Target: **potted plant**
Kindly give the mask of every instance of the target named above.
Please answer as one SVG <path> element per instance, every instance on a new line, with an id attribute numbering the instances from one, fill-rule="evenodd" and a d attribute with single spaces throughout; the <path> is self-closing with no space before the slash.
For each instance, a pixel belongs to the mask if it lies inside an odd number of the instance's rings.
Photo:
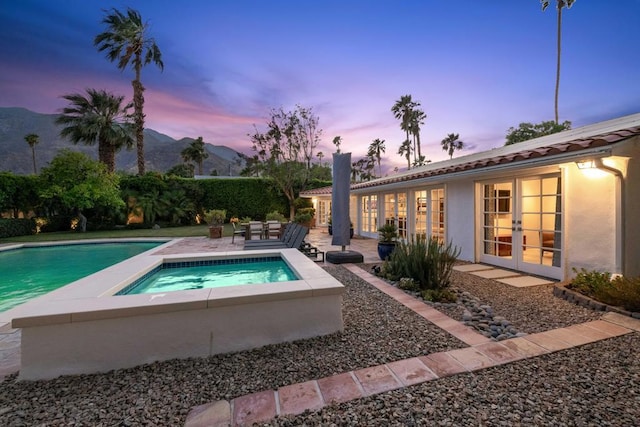
<path id="1" fill-rule="evenodd" d="M 206 221 L 209 225 L 209 238 L 221 238 L 223 229 L 222 225 L 226 217 L 226 210 L 211 209 L 204 212 L 204 216 Z"/>
<path id="2" fill-rule="evenodd" d="M 397 227 L 394 223 L 388 223 L 378 228 L 379 235 L 378 248 L 378 254 L 381 260 L 386 260 L 391 254 L 395 248 L 397 241 L 398 236 Z"/>

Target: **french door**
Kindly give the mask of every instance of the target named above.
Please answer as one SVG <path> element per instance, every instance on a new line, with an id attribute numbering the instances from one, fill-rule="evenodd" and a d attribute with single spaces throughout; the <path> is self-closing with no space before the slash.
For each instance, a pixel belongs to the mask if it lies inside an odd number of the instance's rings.
<path id="1" fill-rule="evenodd" d="M 529 273 L 561 279 L 562 243 L 562 209 L 561 178 L 559 174 L 546 175 L 481 183 L 480 211 L 482 215 L 479 240 L 480 244 L 480 261 Z"/>

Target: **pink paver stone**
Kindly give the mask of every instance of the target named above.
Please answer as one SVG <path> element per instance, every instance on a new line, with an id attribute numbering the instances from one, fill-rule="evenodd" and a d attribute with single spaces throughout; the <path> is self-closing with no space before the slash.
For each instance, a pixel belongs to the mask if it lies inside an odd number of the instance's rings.
<path id="1" fill-rule="evenodd" d="M 584 336 L 590 338 L 592 342 L 593 342 L 609 338 L 611 338 L 611 335 L 605 332 L 595 328 L 591 327 L 587 324 L 576 324 L 565 328 L 571 331 L 575 331 L 579 334 Z"/>
<path id="2" fill-rule="evenodd" d="M 350 373 L 344 373 L 333 376 L 324 378 L 317 380 L 319 388 L 326 404 L 336 403 L 340 403 L 359 398 L 363 396 L 362 390 Z"/>
<path id="3" fill-rule="evenodd" d="M 546 332 L 541 332 L 543 333 L 538 333 L 529 335 L 523 338 L 550 351 L 554 351 L 563 350 L 572 347 L 572 345 L 550 335 Z"/>
<path id="4" fill-rule="evenodd" d="M 519 337 L 510 339 L 502 341 L 501 340 L 501 344 L 513 351 L 519 354 L 523 358 L 533 357 L 548 353 L 548 350 L 522 337 Z"/>
<path id="5" fill-rule="evenodd" d="M 386 364 L 389 368 L 402 382 L 406 386 L 412 385 L 428 381 L 438 377 L 423 363 L 417 358 L 412 358 L 393 362 Z"/>
<path id="6" fill-rule="evenodd" d="M 516 352 L 511 350 L 505 346 L 500 343 L 496 342 L 491 342 L 483 344 L 477 345 L 473 347 L 486 355 L 493 360 L 498 363 L 505 363 L 520 359 L 521 359 L 521 355 Z"/>
<path id="7" fill-rule="evenodd" d="M 306 382 L 285 386 L 278 389 L 278 393 L 280 405 L 280 413 L 296 415 L 302 413 L 306 410 L 314 411 L 322 408 L 324 403 L 319 391 L 316 381 L 308 381 Z"/>
<path id="8" fill-rule="evenodd" d="M 367 396 L 395 389 L 402 387 L 402 385 L 385 365 L 381 365 L 359 370 L 354 372 L 356 377 L 362 386 L 365 396 Z"/>
<path id="9" fill-rule="evenodd" d="M 497 365 L 497 363 L 479 351 L 472 347 L 454 350 L 448 352 L 452 357 L 460 362 L 467 370 L 471 371 L 485 368 Z"/>
<path id="10" fill-rule="evenodd" d="M 452 375 L 466 371 L 465 367 L 445 352 L 440 353 L 436 353 L 425 356 L 420 356 L 419 359 L 440 378 Z"/>
<path id="11" fill-rule="evenodd" d="M 185 427 L 216 427 L 231 426 L 231 421 L 230 404 L 227 400 L 222 400 L 202 405 L 192 408 L 188 415 L 185 423 Z"/>
<path id="12" fill-rule="evenodd" d="M 490 338 L 476 332 L 472 329 L 468 327 L 463 324 L 459 324 L 447 329 L 447 332 L 461 341 L 471 346 L 474 346 L 478 344 L 482 344 L 486 343 L 493 342 Z"/>
<path id="13" fill-rule="evenodd" d="M 233 400 L 233 417 L 234 425 L 238 425 L 242 426 L 269 420 L 276 416 L 276 404 L 274 391 L 270 390 L 259 392 L 239 397 Z"/>
<path id="14" fill-rule="evenodd" d="M 568 343 L 574 346 L 581 345 L 593 342 L 590 338 L 580 334 L 574 330 L 570 330 L 567 328 L 560 328 L 558 329 L 550 330 L 546 332 L 549 336 Z"/>
<path id="15" fill-rule="evenodd" d="M 630 330 L 622 326 L 611 323 L 606 321 L 601 320 L 597 320 L 583 324 L 589 327 L 599 330 L 608 334 L 612 336 L 618 336 L 626 334 L 630 332 Z"/>

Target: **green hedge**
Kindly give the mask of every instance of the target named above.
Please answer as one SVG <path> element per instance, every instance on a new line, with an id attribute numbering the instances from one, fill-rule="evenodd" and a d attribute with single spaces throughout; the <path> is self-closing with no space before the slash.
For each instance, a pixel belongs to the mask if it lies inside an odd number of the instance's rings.
<path id="1" fill-rule="evenodd" d="M 31 219 L 25 219 L 21 218 L 19 219 L 0 219 L 0 238 L 13 237 L 18 236 L 29 235 L 34 234 L 35 230 L 35 222 Z"/>

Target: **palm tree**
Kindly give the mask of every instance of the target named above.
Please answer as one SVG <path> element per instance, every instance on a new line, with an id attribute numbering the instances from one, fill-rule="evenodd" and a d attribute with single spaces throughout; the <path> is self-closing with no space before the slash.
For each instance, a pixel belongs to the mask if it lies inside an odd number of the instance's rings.
<path id="1" fill-rule="evenodd" d="M 413 135 L 415 144 L 414 145 L 417 150 L 415 154 L 417 158 L 417 164 L 424 164 L 424 158 L 421 153 L 420 126 L 424 124 L 424 120 L 428 117 L 421 109 L 414 108 L 411 113 L 409 127 L 410 125 L 410 131 Z M 420 106 L 420 103 L 414 103 L 414 107 Z"/>
<path id="2" fill-rule="evenodd" d="M 557 12 L 557 62 L 556 73 L 555 96 L 555 122 L 559 125 L 558 99 L 559 99 L 560 70 L 561 66 L 561 49 L 562 9 L 566 7 L 568 10 L 576 0 L 556 0 Z M 551 0 L 540 0 L 541 2 L 543 12 L 549 5 Z"/>
<path id="3" fill-rule="evenodd" d="M 121 106 L 125 96 L 117 96 L 103 90 L 87 89 L 87 97 L 80 94 L 72 94 L 64 95 L 63 98 L 69 101 L 70 105 L 62 109 L 62 114 L 56 120 L 56 124 L 65 125 L 59 135 L 70 139 L 72 143 L 77 144 L 81 142 L 87 145 L 98 143 L 98 155 L 99 161 L 105 164 L 109 172 L 115 172 L 115 153 L 123 147 L 131 148 L 133 143 L 130 109 L 132 105 Z"/>
<path id="4" fill-rule="evenodd" d="M 411 152 L 412 150 L 411 145 L 411 141 L 407 138 L 401 145 L 397 153 L 402 156 L 403 155 L 404 155 L 408 163 L 408 168 L 406 169 L 410 169 L 411 164 L 410 159 Z"/>
<path id="5" fill-rule="evenodd" d="M 382 176 L 381 167 L 381 154 L 385 152 L 386 148 L 384 144 L 386 140 L 381 140 L 377 138 L 370 144 L 368 152 L 368 156 L 373 158 L 377 161 L 379 170 L 379 176 Z"/>
<path id="6" fill-rule="evenodd" d="M 450 133 L 441 141 L 442 149 L 448 152 L 451 159 L 455 150 L 461 150 L 464 146 L 464 142 L 459 139 L 459 134 Z"/>
<path id="7" fill-rule="evenodd" d="M 205 149 L 205 144 L 202 137 L 199 137 L 181 151 L 181 155 L 184 161 L 187 162 L 192 161 L 197 164 L 198 168 L 198 174 L 203 176 L 203 161 L 210 156 Z"/>
<path id="8" fill-rule="evenodd" d="M 406 140 L 410 140 L 411 126 L 411 121 L 413 109 L 416 105 L 412 100 L 411 95 L 403 95 L 393 106 L 391 109 L 396 119 L 400 120 L 400 126 L 403 131 L 405 131 L 406 136 Z M 415 154 L 415 145 L 413 148 Z"/>
<path id="9" fill-rule="evenodd" d="M 117 61 L 117 65 L 120 70 L 124 70 L 127 66 L 131 65 L 135 72 L 135 77 L 132 82 L 133 92 L 134 117 L 136 136 L 138 172 L 142 176 L 145 172 L 144 147 L 144 115 L 143 111 L 144 101 L 143 93 L 145 89 L 140 80 L 141 70 L 143 66 L 153 62 L 162 70 L 163 64 L 160 51 L 153 38 L 147 36 L 148 23 L 143 23 L 140 13 L 128 7 L 126 14 L 114 9 L 102 21 L 107 27 L 107 31 L 97 35 L 94 40 L 94 44 L 100 52 L 105 51 L 108 59 L 112 62 Z"/>
<path id="10" fill-rule="evenodd" d="M 316 155 L 318 157 L 320 166 L 322 166 L 322 159 L 324 156 L 323 152 L 319 151 Z"/>
<path id="11" fill-rule="evenodd" d="M 36 160 L 35 155 L 35 147 L 39 142 L 39 135 L 38 135 L 34 133 L 30 133 L 30 134 L 25 135 L 24 140 L 28 143 L 32 150 L 32 154 L 33 164 L 34 174 L 37 174 Z"/>

